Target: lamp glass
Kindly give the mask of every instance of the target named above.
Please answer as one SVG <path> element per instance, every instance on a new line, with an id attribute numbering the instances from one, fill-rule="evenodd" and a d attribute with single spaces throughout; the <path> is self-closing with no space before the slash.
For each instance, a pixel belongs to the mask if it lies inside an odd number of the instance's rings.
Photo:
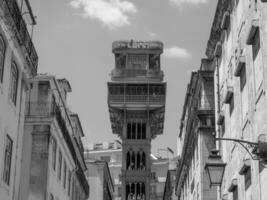
<path id="1" fill-rule="evenodd" d="M 225 165 L 223 164 L 207 164 L 206 167 L 206 169 L 208 173 L 210 181 L 210 185 L 213 186 L 217 185 L 221 185 L 224 173 L 225 167 Z"/>

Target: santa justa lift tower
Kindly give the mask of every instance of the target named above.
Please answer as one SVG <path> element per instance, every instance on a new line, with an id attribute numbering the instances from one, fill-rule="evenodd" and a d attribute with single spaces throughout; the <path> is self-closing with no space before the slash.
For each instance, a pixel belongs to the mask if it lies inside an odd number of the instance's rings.
<path id="1" fill-rule="evenodd" d="M 122 140 L 122 149 L 123 153 L 122 160 L 122 200 L 150 200 L 150 195 L 151 164 L 150 162 L 151 140 L 163 133 L 166 93 L 166 84 L 163 80 L 163 75 L 160 64 L 160 56 L 163 52 L 163 43 L 156 41 L 150 41 L 146 42 L 138 41 L 115 41 L 112 45 L 112 51 L 115 56 L 115 68 L 111 73 L 111 82 L 108 82 L 108 102 L 111 124 L 113 133 L 118 135 Z"/>

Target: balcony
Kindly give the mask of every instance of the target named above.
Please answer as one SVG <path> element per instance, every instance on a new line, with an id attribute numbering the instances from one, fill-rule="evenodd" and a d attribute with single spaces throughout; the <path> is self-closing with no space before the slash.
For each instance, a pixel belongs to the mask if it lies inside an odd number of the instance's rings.
<path id="1" fill-rule="evenodd" d="M 108 100 L 109 106 L 114 107 L 122 107 L 126 106 L 139 107 L 137 106 L 145 107 L 147 106 L 160 107 L 164 106 L 165 102 L 166 87 L 166 83 L 152 84 L 135 84 L 113 83 L 108 83 Z"/>
<path id="2" fill-rule="evenodd" d="M 108 100 L 110 105 L 111 104 L 115 105 L 118 104 L 124 104 L 141 105 L 139 104 L 148 105 L 146 104 L 153 105 L 159 105 L 165 104 L 165 95 L 109 95 Z"/>
<path id="3" fill-rule="evenodd" d="M 19 44 L 23 49 L 25 53 L 27 64 L 31 67 L 31 71 L 34 76 L 37 72 L 38 60 L 38 56 L 34 46 L 30 35 L 27 29 L 27 26 L 22 16 L 21 11 L 18 6 L 16 0 L 0 0 L 0 6 L 3 11 L 4 11 L 5 19 L 15 33 L 14 34 Z M 31 8 L 29 7 L 29 3 L 26 3 L 29 11 L 28 11 L 32 16 Z M 33 20 L 33 25 L 35 22 L 33 18 Z"/>
<path id="4" fill-rule="evenodd" d="M 49 117 L 55 114 L 56 110 L 55 109 L 55 105 L 51 104 L 53 103 L 43 102 L 28 102 L 26 103 L 25 112 L 25 116 L 30 117 L 38 117 L 36 116 L 43 117 Z"/>
<path id="5" fill-rule="evenodd" d="M 128 79 L 135 78 L 133 79 L 140 78 L 144 78 L 157 79 L 158 81 L 162 81 L 163 79 L 164 74 L 163 73 L 161 70 L 155 70 L 137 69 L 114 69 L 111 74 L 112 80 L 122 79 L 126 78 Z"/>

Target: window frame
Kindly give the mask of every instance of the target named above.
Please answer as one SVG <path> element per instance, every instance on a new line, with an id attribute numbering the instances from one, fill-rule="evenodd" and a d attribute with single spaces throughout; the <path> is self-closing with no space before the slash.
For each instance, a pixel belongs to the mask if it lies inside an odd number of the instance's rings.
<path id="1" fill-rule="evenodd" d="M 244 173 L 244 177 L 245 191 L 247 191 L 252 184 L 251 167 L 248 167 Z"/>
<path id="2" fill-rule="evenodd" d="M 65 160 L 63 162 L 63 187 L 65 190 L 66 186 L 66 184 L 67 180 L 66 182 L 67 176 L 67 164 Z"/>
<path id="3" fill-rule="evenodd" d="M 4 159 L 3 176 L 3 180 L 5 184 L 9 186 L 10 184 L 11 171 L 12 165 L 12 157 L 13 145 L 13 141 L 9 135 L 6 135 L 5 144 Z M 10 155 L 9 156 L 9 157 L 6 156 Z"/>
<path id="4" fill-rule="evenodd" d="M 4 71 L 5 61 L 6 47 L 6 43 L 3 36 L 0 34 L 0 46 L 1 48 L 1 43 L 3 44 L 3 48 L 1 49 L 0 47 L 0 57 L 1 55 L 3 56 L 2 61 L 1 63 L 0 61 L 0 83 L 3 83 Z"/>
<path id="5" fill-rule="evenodd" d="M 10 83 L 9 96 L 14 105 L 16 106 L 17 100 L 18 86 L 19 74 L 19 70 L 17 65 L 15 61 L 12 61 L 11 65 L 10 74 Z"/>
<path id="6" fill-rule="evenodd" d="M 57 143 L 55 139 L 56 138 L 52 138 L 52 160 L 51 164 L 52 162 L 52 167 L 54 171 L 56 170 L 56 166 L 57 154 Z"/>
<path id="7" fill-rule="evenodd" d="M 62 176 L 61 169 L 62 171 L 62 153 L 59 149 L 59 153 L 57 154 L 59 154 L 58 159 L 58 179 L 61 180 Z"/>
<path id="8" fill-rule="evenodd" d="M 71 172 L 72 171 L 68 170 L 68 191 L 67 192 L 69 197 L 71 194 Z"/>

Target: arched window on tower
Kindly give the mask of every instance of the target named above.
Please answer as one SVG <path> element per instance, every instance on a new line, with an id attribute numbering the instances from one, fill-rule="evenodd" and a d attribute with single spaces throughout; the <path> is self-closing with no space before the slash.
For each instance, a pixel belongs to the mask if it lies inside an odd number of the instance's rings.
<path id="1" fill-rule="evenodd" d="M 130 199 L 130 188 L 131 190 L 130 185 L 128 182 L 126 185 L 126 200 Z"/>
<path id="2" fill-rule="evenodd" d="M 133 170 L 135 170 L 135 164 L 136 156 L 134 152 L 133 152 L 131 156 L 131 161 L 130 168 Z"/>
<path id="3" fill-rule="evenodd" d="M 140 170 L 141 158 L 141 151 L 138 151 L 137 154 L 137 170 Z"/>
<path id="4" fill-rule="evenodd" d="M 132 139 L 131 134 L 131 123 L 127 123 L 127 139 Z"/>
<path id="5" fill-rule="evenodd" d="M 126 168 L 129 169 L 131 161 L 131 154 L 128 150 L 126 157 Z"/>
<path id="6" fill-rule="evenodd" d="M 133 123 L 132 124 L 132 139 L 136 139 L 136 122 L 135 122 Z"/>
<path id="7" fill-rule="evenodd" d="M 142 124 L 141 123 L 137 123 L 137 139 L 141 139 L 142 131 Z"/>
<path id="8" fill-rule="evenodd" d="M 146 157 L 145 152 L 142 152 L 142 159 L 141 166 L 141 170 L 145 170 L 146 168 Z"/>
<path id="9" fill-rule="evenodd" d="M 146 139 L 146 123 L 142 123 L 142 139 Z"/>
<path id="10" fill-rule="evenodd" d="M 141 200 L 145 200 L 145 196 L 146 192 L 145 183 L 142 183 L 141 186 Z"/>

